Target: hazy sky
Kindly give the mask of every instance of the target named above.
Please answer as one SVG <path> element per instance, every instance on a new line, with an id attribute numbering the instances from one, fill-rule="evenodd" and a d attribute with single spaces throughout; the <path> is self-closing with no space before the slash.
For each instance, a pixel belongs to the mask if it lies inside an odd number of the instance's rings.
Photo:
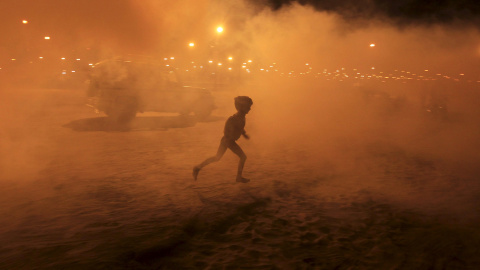
<path id="1" fill-rule="evenodd" d="M 54 0 L 8 0 L 0 2 L 0 27 L 2 34 L 0 41 L 0 57 L 8 59 L 13 51 L 23 48 L 25 43 L 34 48 L 47 45 L 54 50 L 66 51 L 82 47 L 99 47 L 119 53 L 162 54 L 186 51 L 188 42 L 196 42 L 196 54 L 206 54 L 212 44 L 221 44 L 225 50 L 240 57 L 253 57 L 266 63 L 272 61 L 302 65 L 309 62 L 327 67 L 351 66 L 376 64 L 402 67 L 417 66 L 422 69 L 432 65 L 452 68 L 460 72 L 465 72 L 459 65 L 477 67 L 480 55 L 479 21 L 480 3 L 473 0 L 455 1 L 451 0 L 435 1 L 405 0 L 394 1 L 364 0 L 323 1 L 305 0 L 300 1 L 274 0 L 263 1 L 243 0 L 226 1 L 212 0 L 181 0 L 175 1 L 153 0 L 88 0 L 76 1 Z M 225 31 L 220 38 L 215 32 L 217 25 L 224 25 Z M 367 46 L 371 43 L 377 43 L 374 51 Z M 44 41 L 43 36 L 51 36 L 51 41 Z M 29 21 L 28 25 L 21 24 L 24 19 Z"/>
<path id="2" fill-rule="evenodd" d="M 44 36 L 51 36 L 51 42 L 72 45 L 80 40 L 86 43 L 91 42 L 100 37 L 107 39 L 113 39 L 118 42 L 122 41 L 126 47 L 132 44 L 136 40 L 143 40 L 150 30 L 151 25 L 144 23 L 144 18 L 132 6 L 129 0 L 106 0 L 98 1 L 92 0 L 72 1 L 50 0 L 35 1 L 31 0 L 0 1 L 0 8 L 2 12 L 0 19 L 0 25 L 2 33 L 2 45 L 17 45 L 18 41 L 23 35 L 27 35 L 33 40 L 40 42 Z M 27 25 L 21 24 L 22 20 L 29 20 Z"/>
<path id="3" fill-rule="evenodd" d="M 203 0 L 199 1 L 183 0 L 173 2 L 158 0 L 135 1 L 129 0 L 88 0 L 76 1 L 54 0 L 7 0 L 0 2 L 0 7 L 3 12 L 0 18 L 0 25 L 3 35 L 3 44 L 7 43 L 21 28 L 20 20 L 27 19 L 32 23 L 27 26 L 35 29 L 38 34 L 66 37 L 76 36 L 87 33 L 101 34 L 109 38 L 115 38 L 124 42 L 129 39 L 139 41 L 152 40 L 152 32 L 161 28 L 164 32 L 170 28 L 171 32 L 192 30 L 198 31 L 197 26 L 210 21 L 226 21 L 239 27 L 265 8 L 269 8 L 275 11 L 287 8 L 294 3 L 313 7 L 318 11 L 338 15 L 354 24 L 359 24 L 351 20 L 370 19 L 375 18 L 404 27 L 410 25 L 441 25 L 450 24 L 459 26 L 480 25 L 480 2 L 473 0 L 439 0 L 435 1 L 409 0 L 386 1 L 374 0 L 310 0 L 292 1 L 288 0 L 240 1 L 229 1 L 225 3 L 215 0 Z"/>

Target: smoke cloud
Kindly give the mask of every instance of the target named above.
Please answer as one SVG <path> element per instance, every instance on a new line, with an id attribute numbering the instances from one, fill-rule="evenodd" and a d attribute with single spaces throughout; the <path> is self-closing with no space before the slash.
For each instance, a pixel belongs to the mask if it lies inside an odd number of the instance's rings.
<path id="1" fill-rule="evenodd" d="M 94 63 L 114 55 L 136 54 L 153 56 L 162 60 L 167 57 L 184 74 L 193 67 L 190 62 L 208 67 L 210 61 L 231 78 L 228 86 L 217 93 L 218 115 L 225 116 L 234 113 L 232 98 L 236 95 L 250 95 L 255 103 L 247 121 L 247 129 L 252 136 L 250 153 L 258 153 L 260 157 L 278 159 L 284 154 L 302 150 L 305 156 L 290 156 L 292 160 L 303 159 L 308 168 L 358 169 L 356 161 L 365 157 L 368 148 L 380 141 L 393 145 L 406 152 L 463 163 L 468 169 L 475 170 L 473 164 L 480 159 L 476 153 L 478 128 L 473 125 L 479 114 L 476 103 L 480 66 L 480 37 L 477 26 L 478 4 L 472 1 L 447 1 L 425 4 L 419 1 L 399 1 L 391 2 L 369 1 L 264 1 L 260 4 L 249 1 L 153 1 L 29 1 L 1 2 L 0 7 L 7 14 L 0 19 L 5 41 L 0 48 L 2 78 L 23 80 L 26 69 L 43 81 L 34 86 L 43 87 L 47 69 L 39 64 L 38 56 L 55 59 L 47 65 L 57 67 L 63 54 L 74 59 L 81 53 Z M 51 105 L 47 98 L 33 91 L 6 94 L 8 87 L 3 86 L 2 98 L 6 104 L 2 118 L 2 148 L 16 153 L 16 161 L 3 156 L 4 167 L 20 168 L 32 163 L 32 173 L 40 171 L 45 165 L 39 149 L 48 140 L 48 147 L 56 147 L 46 132 L 29 138 L 30 130 L 14 131 Z M 448 109 L 454 121 L 448 124 L 439 124 L 424 117 L 423 102 L 437 95 L 448 101 Z M 221 135 L 221 128 L 207 134 L 213 138 Z M 215 31 L 219 25 L 225 29 L 221 35 Z M 212 73 L 204 73 L 202 79 L 211 79 Z M 14 175 L 18 169 L 9 169 L 8 176 Z M 42 98 L 24 98 L 31 93 Z M 403 107 L 396 108 L 395 102 L 403 102 Z M 26 26 L 20 22 L 24 19 L 30 20 Z M 19 64 L 15 67 L 12 60 L 14 56 Z M 51 35 L 51 40 L 42 40 L 47 35 Z M 19 106 L 32 109 L 15 110 Z"/>
<path id="2" fill-rule="evenodd" d="M 327 255 L 322 261 L 337 268 L 374 263 L 378 259 L 389 262 L 394 253 L 397 265 L 443 265 L 463 267 L 478 248 L 476 238 L 463 242 L 472 235 L 477 236 L 479 215 L 480 101 L 480 5 L 476 1 L 364 0 L 261 0 L 5 0 L 0 2 L 0 157 L 0 233 L 3 269 L 47 267 L 61 269 L 99 267 L 162 267 L 161 260 L 167 268 L 190 257 L 192 267 L 217 268 L 213 261 L 225 267 L 230 258 L 247 263 L 251 257 L 260 268 L 274 261 L 285 265 L 292 250 L 300 260 L 291 262 L 292 267 L 314 267 L 319 253 Z M 125 60 L 154 59 L 156 65 L 176 71 L 192 91 L 206 88 L 214 96 L 216 108 L 206 119 L 180 112 L 144 112 L 127 125 L 118 125 L 88 106 L 87 86 L 96 62 L 123 55 Z M 227 117 L 235 113 L 234 99 L 237 95 L 252 97 L 253 107 L 246 117 L 246 131 L 250 138 L 237 141 L 248 157 L 243 176 L 252 179 L 248 184 L 235 183 L 238 157 L 228 150 L 220 162 L 202 169 L 197 182 L 192 180 L 192 168 L 217 151 Z M 151 101 L 158 101 L 162 91 L 150 91 L 160 74 L 147 69 L 106 64 L 107 73 L 98 73 L 104 80 L 110 74 L 112 79 L 151 93 Z M 419 221 L 437 215 L 453 223 L 472 220 L 468 227 L 435 227 L 436 219 L 426 223 Z M 122 96 L 134 109 L 144 106 L 130 96 Z M 412 209 L 421 214 L 404 215 L 402 209 Z M 142 76 L 128 76 L 129 67 Z M 430 232 L 430 238 L 417 237 L 424 232 Z"/>

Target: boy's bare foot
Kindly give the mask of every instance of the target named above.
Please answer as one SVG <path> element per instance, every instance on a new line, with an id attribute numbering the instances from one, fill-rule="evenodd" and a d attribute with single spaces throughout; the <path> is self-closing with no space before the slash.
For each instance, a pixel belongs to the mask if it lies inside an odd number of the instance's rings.
<path id="1" fill-rule="evenodd" d="M 246 178 L 241 177 L 237 177 L 236 182 L 247 183 L 251 180 Z"/>
<path id="2" fill-rule="evenodd" d="M 193 170 L 193 177 L 196 182 L 200 169 L 201 168 L 195 167 L 194 167 Z"/>

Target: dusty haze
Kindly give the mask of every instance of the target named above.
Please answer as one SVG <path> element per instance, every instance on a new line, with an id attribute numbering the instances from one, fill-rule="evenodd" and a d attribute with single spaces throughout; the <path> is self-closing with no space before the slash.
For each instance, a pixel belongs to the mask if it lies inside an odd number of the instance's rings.
<path id="1" fill-rule="evenodd" d="M 247 116 L 246 130 L 252 139 L 239 141 L 248 157 L 244 172 L 263 197 L 271 195 L 278 180 L 289 188 L 299 183 L 298 197 L 312 195 L 312 202 L 331 196 L 341 201 L 342 196 L 365 192 L 401 208 L 418 210 L 433 215 L 444 215 L 478 223 L 478 195 L 480 116 L 480 36 L 474 10 L 462 18 L 455 5 L 449 16 L 408 16 L 377 9 L 346 11 L 335 6 L 326 7 L 323 1 L 259 1 L 166 1 L 56 1 L 23 1 L 3 1 L 0 6 L 6 15 L 1 17 L 0 70 L 0 182 L 9 198 L 3 203 L 5 209 L 13 209 L 27 198 L 41 199 L 66 189 L 64 194 L 76 194 L 82 190 L 79 183 L 88 187 L 126 175 L 143 179 L 138 186 L 125 184 L 126 192 L 149 194 L 148 200 L 132 202 L 138 211 L 160 205 L 166 209 L 163 199 L 182 205 L 180 212 L 201 216 L 199 202 L 193 202 L 184 184 L 191 179 L 191 168 L 215 152 L 222 135 L 224 120 L 234 112 L 233 97 L 247 94 L 254 100 L 252 110 Z M 110 57 L 129 54 L 149 56 L 172 65 L 190 85 L 211 88 L 218 107 L 208 121 L 200 122 L 190 119 L 184 123 L 172 115 L 139 114 L 134 126 L 149 120 L 173 121 L 167 128 L 146 126 L 128 131 L 110 130 L 102 126 L 75 127 L 75 122 L 103 123 L 102 117 L 86 106 L 89 65 Z M 229 152 L 222 161 L 202 172 L 199 186 L 216 198 L 222 198 L 222 192 L 234 192 L 227 188 L 209 187 L 211 183 L 220 186 L 234 175 L 237 159 Z M 439 100 L 447 105 L 449 115 L 444 119 L 426 111 L 431 100 Z M 19 210 L 8 228 L 13 228 L 29 215 Z M 62 195 L 60 203 L 78 205 L 66 195 Z M 153 175 L 162 175 L 168 184 L 156 183 Z M 308 178 L 326 182 L 309 186 Z M 162 197 L 148 193 L 161 189 Z M 63 80 L 62 72 L 67 73 L 73 79 Z M 219 25 L 225 29 L 221 35 L 215 31 Z"/>
<path id="2" fill-rule="evenodd" d="M 40 91 L 30 90 L 16 90 L 14 83 L 32 83 L 22 88 L 42 86 L 45 73 L 41 68 L 31 68 L 38 63 L 37 55 L 56 57 L 88 49 L 96 52 L 89 55 L 91 61 L 98 61 L 116 55 L 129 54 L 152 55 L 159 58 L 175 56 L 177 63 L 186 63 L 192 59 L 205 64 L 209 60 L 229 62 L 224 57 L 233 56 L 232 69 L 245 73 L 241 67 L 248 59 L 252 71 L 233 87 L 234 91 L 219 101 L 225 115 L 233 112 L 229 99 L 238 94 L 250 95 L 254 100 L 254 108 L 248 118 L 248 127 L 254 139 L 250 143 L 259 147 L 254 150 L 268 154 L 269 148 L 304 148 L 308 153 L 305 161 L 313 168 L 318 161 L 330 162 L 340 171 L 349 166 L 344 157 L 360 156 L 370 144 L 383 141 L 414 155 L 423 155 L 473 168 L 479 158 L 477 152 L 479 127 L 475 124 L 479 114 L 476 102 L 479 77 L 480 39 L 476 25 L 451 23 L 398 25 L 382 18 L 348 20 L 334 12 L 320 11 L 309 5 L 290 4 L 274 9 L 241 1 L 178 1 L 174 3 L 147 1 L 140 3 L 133 1 L 92 3 L 41 2 L 19 1 L 14 4 L 3 3 L 3 9 L 11 11 L 2 20 L 8 37 L 1 48 L 2 62 L 2 181 L 27 180 L 43 169 L 46 162 L 39 149 L 55 147 L 54 140 L 43 127 L 35 124 L 45 108 L 76 101 L 53 100 Z M 421 99 L 433 92 L 447 98 L 453 122 L 446 124 L 433 122 L 422 114 Z M 367 104 L 365 90 L 383 93 L 392 98 L 402 97 L 406 105 L 392 113 L 386 111 L 385 99 Z M 36 45 L 27 31 L 33 31 L 37 38 L 48 32 L 52 35 L 51 44 Z M 403 74 L 412 78 L 399 80 L 368 78 L 368 75 L 399 76 Z M 220 35 L 214 32 L 217 25 L 222 25 L 226 31 Z M 345 74 L 350 77 L 327 77 L 328 73 Z M 21 18 L 29 19 L 29 25 L 20 25 Z M 221 130 L 212 130 L 212 136 L 220 136 Z M 188 48 L 188 42 L 196 42 L 195 48 Z M 29 42 L 27 48 L 22 46 L 25 39 Z M 51 61 L 48 65 L 54 67 L 58 63 Z M 221 47 L 212 53 L 212 46 Z"/>
<path id="3" fill-rule="evenodd" d="M 334 12 L 320 11 L 309 5 L 290 4 L 274 10 L 269 7 L 238 1 L 226 3 L 219 1 L 180 1 L 169 3 L 154 1 L 110 3 L 69 3 L 20 1 L 15 4 L 2 4 L 10 12 L 2 20 L 8 22 L 5 27 L 10 38 L 1 49 L 3 59 L 2 122 L 2 181 L 26 179 L 25 173 L 42 171 L 45 162 L 38 149 L 52 147 L 52 139 L 42 127 L 34 124 L 46 106 L 57 106 L 64 101 L 53 102 L 41 92 L 16 91 L 7 81 L 18 76 L 23 84 L 24 70 L 31 68 L 28 59 L 40 55 L 60 56 L 59 52 L 90 50 L 95 50 L 90 61 L 101 60 L 115 55 L 130 54 L 152 55 L 159 58 L 175 56 L 180 64 L 193 59 L 199 62 L 233 56 L 232 68 L 245 73 L 240 67 L 249 59 L 252 73 L 242 78 L 221 106 L 226 114 L 234 112 L 229 99 L 237 94 L 250 95 L 254 100 L 254 109 L 248 117 L 248 128 L 254 137 L 250 144 L 260 146 L 256 151 L 268 153 L 267 147 L 303 147 L 309 152 L 306 160 L 313 168 L 319 160 L 331 162 L 339 171 L 346 167 L 344 157 L 354 154 L 361 156 L 370 143 L 385 141 L 414 155 L 418 154 L 473 166 L 479 158 L 475 150 L 478 145 L 478 127 L 474 124 L 478 116 L 476 101 L 479 77 L 480 39 L 475 25 L 439 24 L 412 24 L 400 27 L 394 23 L 376 17 L 369 21 L 364 18 L 350 21 Z M 456 120 L 452 123 L 442 125 L 433 122 L 421 115 L 421 99 L 430 92 L 440 92 L 449 99 L 449 111 Z M 404 97 L 406 105 L 390 115 L 382 108 L 389 104 L 367 104 L 363 97 L 365 89 L 382 92 L 392 97 Z M 28 48 L 22 50 L 22 38 L 17 28 L 23 26 L 37 29 L 36 34 L 52 32 L 51 48 L 30 43 Z M 368 78 L 368 75 L 401 74 L 414 75 L 411 80 L 391 80 Z M 32 83 L 42 86 L 42 69 L 34 70 Z M 349 75 L 344 79 L 326 77 L 327 72 Z M 214 32 L 217 25 L 222 25 L 226 31 L 220 35 Z M 29 18 L 29 25 L 19 25 L 20 18 Z M 17 66 L 12 65 L 11 57 L 19 58 Z M 212 136 L 220 136 L 220 130 L 212 130 Z M 187 46 L 189 41 L 198 44 L 192 49 Z M 366 77 L 354 79 L 357 71 Z M 222 47 L 212 53 L 211 46 Z M 12 19 L 18 24 L 12 27 Z"/>

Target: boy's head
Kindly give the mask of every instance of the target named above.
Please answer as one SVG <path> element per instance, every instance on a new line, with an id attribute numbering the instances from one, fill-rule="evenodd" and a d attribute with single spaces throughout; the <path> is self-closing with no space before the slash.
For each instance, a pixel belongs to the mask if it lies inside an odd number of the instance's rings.
<path id="1" fill-rule="evenodd" d="M 247 96 L 238 96 L 234 98 L 235 103 L 235 107 L 237 110 L 239 112 L 247 114 L 250 110 L 252 105 L 253 105 L 253 102 L 251 98 Z"/>

